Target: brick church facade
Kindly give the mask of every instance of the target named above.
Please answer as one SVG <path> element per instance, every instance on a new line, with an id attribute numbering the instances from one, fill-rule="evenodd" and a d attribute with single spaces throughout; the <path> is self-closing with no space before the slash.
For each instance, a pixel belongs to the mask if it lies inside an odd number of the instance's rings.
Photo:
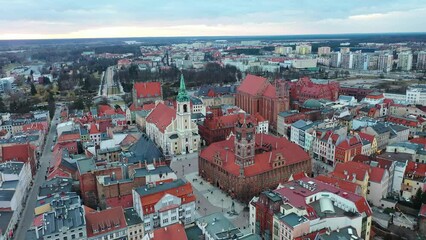
<path id="1" fill-rule="evenodd" d="M 288 180 L 292 173 L 304 171 L 309 174 L 311 171 L 311 162 L 308 154 L 295 144 L 283 138 L 265 134 L 256 134 L 253 122 L 242 120 L 235 125 L 235 136 L 231 136 L 228 140 L 214 143 L 202 150 L 199 156 L 199 173 L 201 177 L 230 194 L 234 198 L 247 202 L 254 196 L 259 194 L 266 189 L 272 189 L 276 188 L 278 184 Z"/>
<path id="2" fill-rule="evenodd" d="M 277 123 L 277 116 L 279 112 L 285 111 L 289 110 L 289 98 L 288 91 L 285 90 L 286 85 L 284 81 L 278 81 L 273 85 L 265 78 L 248 74 L 236 91 L 236 105 L 245 111 L 251 114 L 258 113 L 268 120 L 271 127 L 276 129 Z"/>

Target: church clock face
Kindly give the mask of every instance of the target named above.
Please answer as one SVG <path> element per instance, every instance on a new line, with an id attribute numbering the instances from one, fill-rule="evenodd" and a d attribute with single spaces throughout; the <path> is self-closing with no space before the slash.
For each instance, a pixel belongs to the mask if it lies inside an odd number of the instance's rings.
<path id="1" fill-rule="evenodd" d="M 236 138 L 239 140 L 241 140 L 241 133 L 239 132 L 236 133 Z"/>

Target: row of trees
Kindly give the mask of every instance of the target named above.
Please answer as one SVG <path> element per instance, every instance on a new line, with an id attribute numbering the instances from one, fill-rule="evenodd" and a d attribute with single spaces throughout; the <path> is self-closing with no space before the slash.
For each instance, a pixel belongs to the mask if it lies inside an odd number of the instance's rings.
<path id="1" fill-rule="evenodd" d="M 119 70 L 115 76 L 116 80 L 120 80 L 126 93 L 130 92 L 134 82 L 157 81 L 163 82 L 166 87 L 178 87 L 179 83 L 178 79 L 179 79 L 181 72 L 180 70 L 174 67 L 166 70 L 161 70 L 157 72 L 152 72 L 149 70 L 140 70 L 135 64 L 127 68 Z M 223 67 L 216 63 L 208 63 L 205 68 L 205 69 L 197 71 L 193 70 L 183 70 L 187 87 L 196 87 L 207 84 L 215 84 L 232 83 L 242 78 L 242 73 L 233 66 L 226 65 L 228 66 Z"/>

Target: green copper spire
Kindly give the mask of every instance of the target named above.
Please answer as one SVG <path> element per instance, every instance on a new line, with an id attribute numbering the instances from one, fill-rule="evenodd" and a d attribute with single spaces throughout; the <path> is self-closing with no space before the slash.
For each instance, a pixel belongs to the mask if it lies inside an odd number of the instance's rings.
<path id="1" fill-rule="evenodd" d="M 178 91 L 177 101 L 181 102 L 185 102 L 189 101 L 189 97 L 186 91 L 185 83 L 184 81 L 184 77 L 182 73 L 181 75 L 180 84 L 179 93 Z"/>

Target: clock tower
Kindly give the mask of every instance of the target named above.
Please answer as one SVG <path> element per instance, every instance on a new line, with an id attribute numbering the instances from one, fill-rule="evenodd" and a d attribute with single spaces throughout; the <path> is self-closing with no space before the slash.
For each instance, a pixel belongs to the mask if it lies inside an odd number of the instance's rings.
<path id="1" fill-rule="evenodd" d="M 182 154 L 193 152 L 193 150 L 198 150 L 194 146 L 193 135 L 194 137 L 193 131 L 193 127 L 191 119 L 190 99 L 187 93 L 184 80 L 183 74 L 181 74 L 180 82 L 180 86 L 177 98 L 176 122 L 176 126 L 177 134 L 180 140 L 180 146 Z"/>
<path id="2" fill-rule="evenodd" d="M 235 148 L 236 163 L 240 166 L 240 175 L 244 175 L 243 171 L 245 167 L 253 164 L 255 155 L 255 128 L 254 124 L 250 121 L 246 121 L 246 117 L 244 115 L 243 118 L 238 121 L 235 127 L 235 138 L 234 142 Z"/>

